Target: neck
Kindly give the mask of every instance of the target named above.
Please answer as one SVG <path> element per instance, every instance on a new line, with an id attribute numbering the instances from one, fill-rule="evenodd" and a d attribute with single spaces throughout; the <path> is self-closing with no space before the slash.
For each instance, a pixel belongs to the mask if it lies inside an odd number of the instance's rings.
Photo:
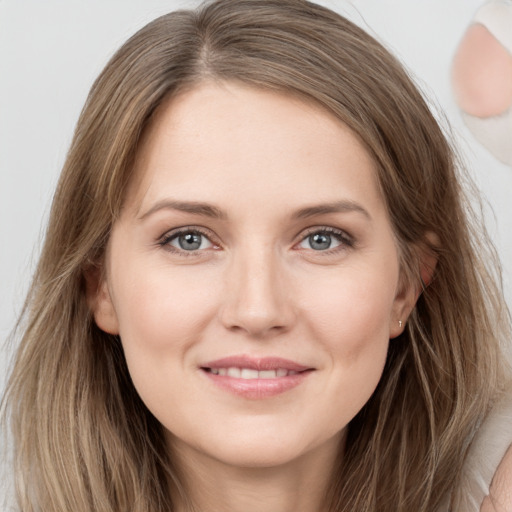
<path id="1" fill-rule="evenodd" d="M 326 509 L 326 498 L 334 469 L 340 452 L 339 448 L 340 438 L 336 437 L 315 449 L 279 466 L 265 467 L 237 467 L 212 458 L 191 448 L 173 443 L 173 457 L 180 471 L 180 478 L 186 490 L 189 505 L 183 501 L 177 500 L 176 512 L 226 512 L 260 512 L 264 510 L 283 512 L 316 512 Z"/>

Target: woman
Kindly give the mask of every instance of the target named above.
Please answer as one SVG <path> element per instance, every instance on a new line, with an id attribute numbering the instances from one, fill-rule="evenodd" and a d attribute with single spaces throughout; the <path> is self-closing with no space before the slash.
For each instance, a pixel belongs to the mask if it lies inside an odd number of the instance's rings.
<path id="1" fill-rule="evenodd" d="M 180 11 L 155 20 L 132 37 L 112 59 L 94 85 L 81 116 L 54 200 L 46 241 L 25 310 L 26 325 L 6 398 L 14 436 L 20 510 L 185 511 L 193 510 L 404 511 L 462 510 L 469 457 L 493 405 L 500 402 L 508 371 L 500 347 L 510 334 L 506 306 L 485 262 L 496 259 L 485 251 L 484 238 L 473 236 L 450 147 L 414 85 L 394 58 L 372 38 L 332 11 L 300 0 L 219 0 L 194 11 Z M 490 500 L 492 506 L 504 499 L 499 487 Z"/>

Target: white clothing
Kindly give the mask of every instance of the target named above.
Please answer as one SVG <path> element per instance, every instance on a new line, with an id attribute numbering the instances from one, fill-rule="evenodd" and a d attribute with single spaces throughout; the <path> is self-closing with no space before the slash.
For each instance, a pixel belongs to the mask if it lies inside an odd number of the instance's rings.
<path id="1" fill-rule="evenodd" d="M 497 402 L 480 427 L 470 447 L 463 471 L 460 485 L 453 495 L 453 503 L 452 512 L 479 512 L 484 497 L 488 494 L 492 479 L 500 463 L 508 449 L 512 444 L 512 381 L 502 396 Z"/>

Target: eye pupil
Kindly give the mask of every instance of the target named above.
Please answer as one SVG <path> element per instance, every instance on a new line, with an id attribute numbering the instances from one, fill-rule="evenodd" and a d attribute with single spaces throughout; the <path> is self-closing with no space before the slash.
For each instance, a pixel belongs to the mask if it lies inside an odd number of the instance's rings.
<path id="1" fill-rule="evenodd" d="M 201 244 L 202 235 L 197 233 L 187 233 L 179 236 L 178 241 L 180 248 L 184 250 L 196 250 L 200 248 Z"/>
<path id="2" fill-rule="evenodd" d="M 325 233 L 316 233 L 309 236 L 309 242 L 312 249 L 317 250 L 322 250 L 329 249 L 331 245 L 331 236 Z"/>

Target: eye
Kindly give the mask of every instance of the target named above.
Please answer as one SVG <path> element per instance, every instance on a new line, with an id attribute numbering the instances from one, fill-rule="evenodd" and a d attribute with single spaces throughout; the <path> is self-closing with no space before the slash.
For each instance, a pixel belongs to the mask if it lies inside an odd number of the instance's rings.
<path id="1" fill-rule="evenodd" d="M 332 228 L 323 228 L 321 229 L 316 229 L 305 236 L 298 245 L 301 249 L 310 249 L 316 251 L 327 251 L 339 248 L 343 246 L 346 247 L 353 247 L 353 242 L 352 238 L 342 231 Z"/>
<path id="2" fill-rule="evenodd" d="M 176 232 L 172 232 L 164 236 L 164 238 L 160 241 L 160 245 L 171 250 L 178 252 L 182 251 L 189 252 L 194 252 L 214 248 L 216 247 L 206 235 L 197 229 L 187 229 Z"/>

